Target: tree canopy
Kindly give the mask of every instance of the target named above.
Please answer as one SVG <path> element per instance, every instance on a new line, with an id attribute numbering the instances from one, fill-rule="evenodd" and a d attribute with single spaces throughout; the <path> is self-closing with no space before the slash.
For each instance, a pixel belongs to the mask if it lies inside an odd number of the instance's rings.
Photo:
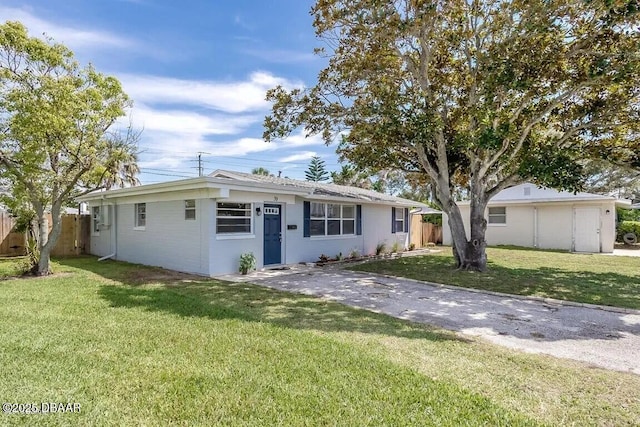
<path id="1" fill-rule="evenodd" d="M 327 181 L 329 178 L 329 174 L 326 170 L 325 163 L 321 158 L 317 156 L 313 156 L 310 161 L 308 168 L 305 172 L 305 176 L 306 180 L 310 181 L 319 182 Z"/>
<path id="2" fill-rule="evenodd" d="M 36 270 L 38 274 L 48 274 L 49 254 L 60 233 L 61 209 L 72 202 L 75 197 L 95 190 L 112 186 L 137 183 L 136 146 L 136 135 L 130 131 L 119 132 L 113 129 L 114 124 L 131 104 L 117 79 L 99 73 L 91 66 L 81 68 L 75 60 L 72 52 L 63 45 L 29 36 L 26 28 L 18 22 L 8 22 L 0 26 L 0 178 L 10 190 L 10 196 L 5 198 L 5 203 L 15 210 L 32 210 L 37 218 L 39 230 L 38 236 L 39 262 Z M 45 214 L 48 210 L 52 216 L 52 229 L 49 233 Z"/>
<path id="3" fill-rule="evenodd" d="M 504 188 L 527 181 L 560 189 L 580 190 L 584 179 L 581 161 L 585 158 L 604 158 L 615 163 L 637 165 L 639 158 L 640 26 L 637 1 L 519 0 L 318 0 L 312 10 L 316 34 L 326 45 L 316 51 L 328 58 L 328 65 L 319 74 L 316 86 L 288 91 L 279 86 L 266 94 L 273 105 L 271 114 L 265 118 L 265 139 L 285 137 L 300 126 L 310 134 L 321 134 L 329 144 L 340 135 L 339 153 L 360 168 L 379 169 L 392 168 L 421 175 L 432 184 L 434 197 L 448 217 L 459 268 L 478 270 L 486 269 L 485 210 L 488 201 Z M 462 187 L 470 196 L 469 234 L 456 203 L 455 194 Z"/>
<path id="4" fill-rule="evenodd" d="M 252 169 L 251 173 L 255 175 L 272 176 L 272 175 L 269 170 L 263 167 L 257 167 Z"/>

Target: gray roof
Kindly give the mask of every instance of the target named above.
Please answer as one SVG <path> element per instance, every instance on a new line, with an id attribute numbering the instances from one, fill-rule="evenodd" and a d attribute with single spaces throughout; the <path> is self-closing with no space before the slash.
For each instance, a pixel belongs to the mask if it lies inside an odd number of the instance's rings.
<path id="1" fill-rule="evenodd" d="M 426 206 L 422 203 L 369 190 L 355 187 L 324 183 L 261 175 L 225 170 L 217 170 L 208 175 L 217 178 L 226 178 L 232 180 L 250 183 L 263 183 L 276 185 L 292 189 L 309 191 L 309 198 L 316 196 L 331 198 L 343 198 L 371 202 L 381 202 L 387 204 L 397 204 L 405 206 L 420 207 Z"/>
<path id="2" fill-rule="evenodd" d="M 580 202 L 595 201 L 593 202 L 614 201 L 617 205 L 624 206 L 628 206 L 630 202 L 623 200 L 618 200 L 614 197 L 581 192 L 575 193 L 567 191 L 560 191 L 550 188 L 540 187 L 532 183 L 523 183 L 503 190 L 496 195 L 490 200 L 489 205 L 502 204 L 550 203 L 565 202 Z M 457 203 L 461 205 L 468 205 L 469 201 L 465 201 Z"/>

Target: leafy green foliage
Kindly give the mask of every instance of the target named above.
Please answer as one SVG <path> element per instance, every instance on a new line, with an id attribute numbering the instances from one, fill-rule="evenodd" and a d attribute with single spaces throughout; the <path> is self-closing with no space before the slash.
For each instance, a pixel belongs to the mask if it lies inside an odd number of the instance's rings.
<path id="1" fill-rule="evenodd" d="M 582 189 L 586 173 L 583 165 L 586 158 L 604 159 L 615 164 L 640 165 L 640 90 L 637 83 L 640 79 L 640 14 L 626 1 L 595 2 L 561 1 L 466 1 L 318 0 L 312 10 L 317 35 L 328 45 L 317 52 L 329 58 L 327 67 L 320 72 L 315 87 L 289 91 L 277 86 L 266 95 L 273 104 L 271 114 L 265 118 L 265 139 L 282 138 L 300 126 L 312 134 L 321 134 L 328 144 L 339 136 L 338 152 L 360 169 L 374 170 L 395 169 L 422 176 L 421 182 L 431 184 L 433 198 L 448 216 L 459 268 L 483 270 L 486 265 L 484 212 L 488 201 L 502 189 L 527 181 L 573 191 Z M 470 197 L 470 233 L 466 233 L 456 202 L 459 187 Z"/>
<path id="2" fill-rule="evenodd" d="M 616 210 L 618 221 L 640 221 L 640 209 L 629 209 L 617 208 Z"/>
<path id="3" fill-rule="evenodd" d="M 269 176 L 273 176 L 272 175 L 269 171 L 269 170 L 263 167 L 257 167 L 253 169 L 252 169 L 251 173 L 255 175 Z"/>
<path id="4" fill-rule="evenodd" d="M 343 164 L 340 170 L 331 172 L 330 176 L 332 183 L 340 185 L 352 186 L 362 188 L 371 188 L 371 181 L 369 175 L 365 172 L 360 170 L 352 164 L 348 163 L 347 164 Z"/>
<path id="5" fill-rule="evenodd" d="M 617 241 L 622 242 L 624 241 L 623 236 L 628 233 L 635 234 L 636 238 L 640 240 L 640 221 L 622 221 L 618 223 L 616 231 Z"/>
<path id="6" fill-rule="evenodd" d="M 434 224 L 435 225 L 442 226 L 442 214 L 423 214 L 422 217 L 422 222 Z"/>
<path id="7" fill-rule="evenodd" d="M 124 133 L 113 131 L 112 126 L 131 104 L 117 79 L 99 73 L 90 66 L 81 68 L 74 59 L 72 52 L 64 46 L 29 36 L 25 27 L 17 22 L 8 22 L 0 26 L 0 159 L 0 180 L 10 188 L 10 196 L 5 198 L 6 203 L 13 212 L 33 212 L 37 221 L 38 274 L 47 274 L 50 251 L 55 244 L 60 232 L 61 209 L 72 202 L 75 197 L 88 192 L 113 186 L 138 183 L 135 147 L 137 136 L 130 129 Z M 51 211 L 54 225 L 50 233 L 45 220 L 45 211 Z"/>
<path id="8" fill-rule="evenodd" d="M 256 259 L 253 253 L 244 253 L 240 255 L 239 270 L 242 274 L 246 274 L 250 271 L 254 270 L 256 267 Z"/>
<path id="9" fill-rule="evenodd" d="M 325 162 L 317 156 L 312 156 L 308 169 L 305 172 L 305 177 L 307 181 L 320 182 L 329 180 L 329 175 L 325 167 Z"/>

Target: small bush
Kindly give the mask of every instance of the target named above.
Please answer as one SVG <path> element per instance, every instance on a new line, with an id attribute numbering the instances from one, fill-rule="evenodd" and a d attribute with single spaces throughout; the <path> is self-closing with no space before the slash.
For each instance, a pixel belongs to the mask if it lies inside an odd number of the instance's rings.
<path id="1" fill-rule="evenodd" d="M 415 243 L 410 243 L 408 250 L 411 251 L 415 250 L 416 246 Z"/>
<path id="2" fill-rule="evenodd" d="M 384 253 L 386 248 L 386 244 L 383 242 L 381 242 L 377 244 L 376 249 L 376 255 L 381 255 Z"/>
<path id="3" fill-rule="evenodd" d="M 349 257 L 352 259 L 358 258 L 360 255 L 359 251 L 356 249 L 352 249 L 349 255 Z"/>
<path id="4" fill-rule="evenodd" d="M 422 222 L 426 223 L 430 223 L 435 225 L 442 226 L 442 214 L 423 214 L 422 217 Z"/>
<path id="5" fill-rule="evenodd" d="M 327 262 L 329 261 L 329 257 L 327 255 L 323 254 L 322 253 L 319 257 L 319 261 L 322 262 Z"/>
<path id="6" fill-rule="evenodd" d="M 397 242 L 394 242 L 391 248 L 391 252 L 393 253 L 397 253 L 401 252 L 401 248 L 400 243 L 396 241 Z"/>
<path id="7" fill-rule="evenodd" d="M 618 224 L 617 231 L 617 240 L 623 243 L 623 236 L 628 233 L 635 233 L 636 237 L 640 239 L 640 221 L 623 221 Z"/>
<path id="8" fill-rule="evenodd" d="M 239 270 L 241 274 L 246 275 L 250 271 L 256 268 L 256 259 L 253 253 L 245 253 L 240 256 L 240 263 Z"/>
<path id="9" fill-rule="evenodd" d="M 628 209 L 618 208 L 616 209 L 618 220 L 619 221 L 621 222 L 626 221 L 640 221 L 640 209 Z"/>

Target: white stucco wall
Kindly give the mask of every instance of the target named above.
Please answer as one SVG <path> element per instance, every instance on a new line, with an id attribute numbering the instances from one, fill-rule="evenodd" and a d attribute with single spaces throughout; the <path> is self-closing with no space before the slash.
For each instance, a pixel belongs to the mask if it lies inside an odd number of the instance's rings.
<path id="1" fill-rule="evenodd" d="M 209 216 L 209 199 L 196 199 L 196 220 L 185 220 L 184 200 L 177 200 L 157 202 L 146 202 L 146 225 L 144 230 L 134 229 L 134 203 L 121 204 L 117 205 L 117 252 L 116 259 L 130 262 L 162 267 L 179 271 L 207 275 L 209 274 L 208 256 L 209 252 L 207 236 L 209 232 L 208 220 Z"/>
<path id="2" fill-rule="evenodd" d="M 280 205 L 282 217 L 282 264 L 293 264 L 301 262 L 316 262 L 322 254 L 335 258 L 340 252 L 345 258 L 354 250 L 361 254 L 374 254 L 378 242 L 385 242 L 389 250 L 396 240 L 405 248 L 407 244 L 409 233 L 391 233 L 391 207 L 368 204 L 362 204 L 362 235 L 336 236 L 321 236 L 304 237 L 304 199 L 296 197 L 293 203 L 275 202 L 272 197 L 263 197 L 263 201 L 253 203 L 253 234 L 246 236 L 232 236 L 212 235 L 210 243 L 211 265 L 210 269 L 212 276 L 237 271 L 241 253 L 252 252 L 256 257 L 258 269 L 263 268 L 264 255 L 263 250 L 264 217 L 255 215 L 256 206 L 262 209 L 265 203 Z M 210 229 L 215 231 L 215 219 L 213 215 L 210 221 Z M 216 200 L 213 200 L 211 209 L 214 213 Z M 224 201 L 241 201 L 233 197 Z M 296 225 L 295 229 L 288 229 L 288 225 Z"/>
<path id="3" fill-rule="evenodd" d="M 108 205 L 97 203 L 92 204 L 89 209 L 92 216 L 90 242 L 89 253 L 102 257 L 113 253 L 112 243 L 114 230 L 112 223 L 113 207 Z M 100 231 L 97 233 L 93 232 L 93 207 L 98 206 L 103 212 L 102 214 L 106 224 L 100 225 Z"/>
<path id="4" fill-rule="evenodd" d="M 391 210 L 392 206 L 368 205 L 363 205 L 363 218 L 364 254 L 375 254 L 376 250 L 376 246 L 380 243 L 385 243 L 388 252 L 396 241 L 402 248 L 406 249 L 409 244 L 409 239 L 410 233 L 401 232 L 397 233 L 391 233 L 391 221 L 392 215 Z M 409 215 L 409 227 L 412 220 Z"/>
<path id="5" fill-rule="evenodd" d="M 542 249 L 561 249 L 569 251 L 573 249 L 573 206 L 570 204 L 556 204 L 554 205 L 542 205 L 537 207 L 538 219 L 538 247 Z"/>
<path id="6" fill-rule="evenodd" d="M 297 230 L 286 230 L 285 224 L 286 254 L 286 263 L 311 262 L 318 261 L 319 256 L 323 254 L 331 258 L 341 253 L 346 258 L 352 250 L 357 250 L 361 255 L 363 251 L 363 235 L 335 236 L 320 236 L 304 237 L 303 199 L 298 198 L 295 205 L 291 205 L 287 206 L 287 224 L 297 224 Z M 366 208 L 363 205 L 363 217 Z"/>
<path id="7" fill-rule="evenodd" d="M 505 206 L 507 214 L 507 226 L 487 225 L 486 239 L 488 245 L 514 245 L 526 247 L 537 247 L 543 249 L 561 249 L 570 251 L 574 249 L 574 207 L 592 207 L 600 209 L 600 243 L 602 252 L 609 253 L 613 251 L 615 239 L 615 204 L 612 200 L 602 202 L 590 202 L 572 203 L 568 202 L 554 203 L 544 203 L 520 205 L 494 203 L 490 206 Z M 443 244 L 451 245 L 452 240 L 447 216 L 443 214 Z M 469 232 L 469 206 L 460 206 L 467 235 Z M 534 220 L 537 211 L 537 230 Z"/>

